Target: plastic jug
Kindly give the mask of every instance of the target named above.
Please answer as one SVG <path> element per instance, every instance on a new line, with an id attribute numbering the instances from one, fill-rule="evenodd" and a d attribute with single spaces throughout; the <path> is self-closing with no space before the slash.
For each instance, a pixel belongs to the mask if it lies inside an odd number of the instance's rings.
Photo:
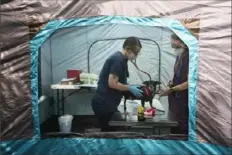
<path id="1" fill-rule="evenodd" d="M 60 130 L 60 132 L 66 133 L 71 132 L 72 123 L 73 117 L 72 115 L 65 115 L 61 116 L 58 118 Z"/>

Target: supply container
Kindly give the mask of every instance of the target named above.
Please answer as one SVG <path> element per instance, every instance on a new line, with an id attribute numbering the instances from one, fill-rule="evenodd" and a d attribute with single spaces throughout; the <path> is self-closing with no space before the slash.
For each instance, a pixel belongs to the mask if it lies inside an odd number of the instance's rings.
<path id="1" fill-rule="evenodd" d="M 71 132 L 72 123 L 73 117 L 72 115 L 62 115 L 64 116 L 60 116 L 58 119 L 60 130 L 60 132 L 66 133 Z"/>
<path id="2" fill-rule="evenodd" d="M 76 78 L 77 82 L 81 81 L 80 80 L 80 75 L 82 72 L 82 70 L 80 70 L 68 69 L 67 72 L 67 78 Z"/>
<path id="3" fill-rule="evenodd" d="M 138 112 L 138 116 L 136 117 L 138 117 L 138 121 L 145 121 L 144 112 L 144 108 L 142 106 L 138 106 L 138 110 L 137 108 Z"/>
<path id="4" fill-rule="evenodd" d="M 126 113 L 125 115 L 124 106 L 124 100 L 123 98 L 119 106 L 118 107 L 118 111 L 121 113 L 122 119 L 126 119 L 132 121 L 136 121 L 137 119 L 137 107 L 139 106 L 138 102 L 130 100 L 127 100 L 126 103 L 127 111 L 126 109 Z"/>

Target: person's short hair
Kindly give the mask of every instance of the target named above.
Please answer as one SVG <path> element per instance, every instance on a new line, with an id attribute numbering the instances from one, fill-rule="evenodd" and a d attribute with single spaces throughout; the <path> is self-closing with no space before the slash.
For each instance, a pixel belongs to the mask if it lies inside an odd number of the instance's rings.
<path id="1" fill-rule="evenodd" d="M 184 44 L 185 44 L 174 32 L 171 36 L 172 39 L 175 40 L 179 41 Z"/>
<path id="2" fill-rule="evenodd" d="M 131 36 L 131 37 L 126 38 L 125 42 L 124 40 L 123 49 L 129 50 L 130 49 L 131 49 L 133 53 L 137 53 L 138 51 L 137 52 L 137 47 L 142 48 L 142 46 L 140 40 L 136 37 Z"/>

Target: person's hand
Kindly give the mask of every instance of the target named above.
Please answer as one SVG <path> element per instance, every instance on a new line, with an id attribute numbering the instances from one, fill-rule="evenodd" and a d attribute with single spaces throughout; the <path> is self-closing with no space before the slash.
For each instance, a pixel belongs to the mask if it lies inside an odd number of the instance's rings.
<path id="1" fill-rule="evenodd" d="M 169 80 L 168 85 L 169 88 L 173 86 L 173 82 L 171 80 L 170 82 Z"/>
<path id="2" fill-rule="evenodd" d="M 129 86 L 128 89 L 132 94 L 139 98 L 142 97 L 142 93 L 143 91 L 142 90 L 137 87 L 139 86 Z"/>
<path id="3" fill-rule="evenodd" d="M 159 96 L 161 97 L 164 96 L 168 96 L 171 92 L 170 88 L 168 86 L 168 88 L 160 92 Z"/>

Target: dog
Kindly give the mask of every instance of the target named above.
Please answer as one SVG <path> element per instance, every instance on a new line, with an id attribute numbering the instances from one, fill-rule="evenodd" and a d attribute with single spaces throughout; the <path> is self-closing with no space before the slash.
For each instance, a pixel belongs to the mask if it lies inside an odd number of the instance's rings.
<path id="1" fill-rule="evenodd" d="M 149 102 L 150 103 L 150 107 L 153 108 L 152 103 L 154 97 L 158 92 L 156 91 L 157 87 L 157 86 L 161 84 L 159 81 L 155 81 L 151 80 L 152 81 L 144 81 L 141 86 L 138 87 L 143 91 L 142 95 L 143 96 L 139 98 L 135 96 L 130 92 L 128 91 L 123 93 L 124 99 L 125 99 L 124 102 L 124 109 L 126 112 L 126 100 L 130 99 L 133 100 L 141 100 L 142 107 L 144 108 L 145 104 L 145 102 Z"/>

